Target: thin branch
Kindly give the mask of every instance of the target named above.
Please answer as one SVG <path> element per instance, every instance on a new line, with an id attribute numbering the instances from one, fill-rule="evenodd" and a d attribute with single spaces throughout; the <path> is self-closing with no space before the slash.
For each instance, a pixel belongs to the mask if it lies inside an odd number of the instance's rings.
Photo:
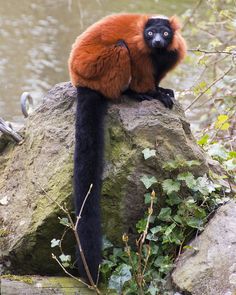
<path id="1" fill-rule="evenodd" d="M 56 256 L 52 253 L 52 258 L 57 261 L 57 262 L 61 268 L 62 268 L 65 273 L 77 281 L 85 285 L 90 289 L 93 289 L 90 285 L 78 278 L 74 276 L 66 270 L 66 269 L 61 263 Z"/>
<path id="2" fill-rule="evenodd" d="M 221 50 L 223 51 L 217 50 L 211 50 L 213 51 L 203 49 L 195 48 L 191 49 L 188 49 L 189 52 L 198 52 L 208 54 L 222 54 L 235 55 L 235 51 L 229 51 Z"/>
<path id="3" fill-rule="evenodd" d="M 190 21 L 193 16 L 196 12 L 200 6 L 202 4 L 203 0 L 199 0 L 196 4 L 194 8 L 193 8 L 191 13 L 186 19 L 182 27 L 182 29 L 183 31 L 186 26 Z"/>
<path id="4" fill-rule="evenodd" d="M 88 197 L 90 195 L 93 185 L 94 184 L 91 184 L 88 191 L 82 204 L 81 208 L 79 212 L 79 214 L 76 219 L 75 229 L 77 229 L 79 220 L 81 219 L 82 212 L 83 210 Z"/>
<path id="5" fill-rule="evenodd" d="M 52 199 L 51 197 L 38 182 L 37 184 L 44 193 L 45 195 L 50 201 L 55 202 L 58 207 L 67 215 L 70 225 L 70 226 L 74 233 L 79 250 L 84 267 L 90 284 L 92 285 L 89 287 L 95 290 L 97 294 L 101 294 L 99 290 L 93 280 L 89 269 L 87 264 L 86 260 L 82 247 L 79 236 L 77 230 L 78 222 L 79 218 L 77 218 L 76 223 L 75 225 L 68 210 L 68 209 L 60 205 L 57 201 Z M 85 200 L 83 203 L 79 213 L 79 217 L 82 213 L 82 211 L 84 207 L 85 202 L 87 199 L 90 193 L 92 188 L 92 184 L 91 184 L 88 192 L 86 195 Z M 65 272 L 68 274 L 69 274 L 67 271 Z M 65 268 L 62 265 L 63 269 Z M 31 181 L 34 183 L 36 182 Z M 57 261 L 59 260 L 57 259 L 56 259 Z"/>
<path id="6" fill-rule="evenodd" d="M 225 77 L 234 67 L 232 66 L 219 77 L 215 80 L 206 88 L 189 104 L 185 110 L 186 111 L 196 103 L 202 96 L 204 94 L 212 87 Z"/>

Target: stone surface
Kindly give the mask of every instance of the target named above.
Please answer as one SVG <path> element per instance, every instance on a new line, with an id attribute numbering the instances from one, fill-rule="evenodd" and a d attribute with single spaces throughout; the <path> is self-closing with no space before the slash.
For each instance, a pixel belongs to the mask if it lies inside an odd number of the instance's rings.
<path id="1" fill-rule="evenodd" d="M 34 277 L 27 276 L 23 277 L 17 276 L 5 276 L 0 279 L 1 281 L 0 290 L 0 294 L 5 295 L 49 295 L 53 294 L 60 295 L 76 295 L 80 294 L 85 295 L 92 295 L 97 293 L 91 290 L 86 286 L 71 278 L 65 277 L 48 277 L 32 276 Z"/>
<path id="2" fill-rule="evenodd" d="M 172 274 L 172 278 L 175 285 L 182 290 L 187 291 L 193 295 L 236 295 L 236 203 L 231 201 L 218 209 L 214 217 L 212 218 L 202 234 L 193 240 L 190 245 L 194 248 L 186 250 L 177 263 L 176 268 Z"/>
<path id="3" fill-rule="evenodd" d="M 20 132 L 25 141 L 20 145 L 9 143 L 0 153 L 0 200 L 5 200 L 0 206 L 0 220 L 1 224 L 0 241 L 0 247 L 1 265 L 3 270 L 10 267 L 17 273 L 28 274 L 55 274 L 60 271 L 59 266 L 51 258 L 51 252 L 58 254 L 55 248 L 50 249 L 50 242 L 53 238 L 60 239 L 65 228 L 58 222 L 58 217 L 64 217 L 54 200 L 61 204 L 67 203 L 70 209 L 72 205 L 72 188 L 75 104 L 75 90 L 70 83 L 62 83 L 57 85 L 45 96 L 43 104 L 30 115 L 26 122 L 25 128 Z M 132 236 L 135 231 L 135 225 L 142 215 L 145 209 L 143 196 L 146 190 L 139 178 L 145 174 L 155 176 L 160 181 L 171 176 L 162 167 L 165 162 L 180 155 L 187 160 L 199 160 L 202 165 L 193 167 L 193 172 L 198 175 L 202 175 L 208 171 L 205 156 L 195 142 L 183 112 L 177 102 L 172 110 L 166 109 L 158 100 L 137 102 L 123 98 L 121 103 L 111 105 L 107 117 L 106 140 L 106 159 L 103 179 L 102 204 L 103 228 L 106 235 L 115 245 L 122 244 L 121 237 L 124 231 Z M 71 236 L 66 235 L 63 241 L 63 248 L 67 254 L 74 253 L 75 242 Z M 156 150 L 157 156 L 144 161 L 142 150 L 148 147 Z"/>

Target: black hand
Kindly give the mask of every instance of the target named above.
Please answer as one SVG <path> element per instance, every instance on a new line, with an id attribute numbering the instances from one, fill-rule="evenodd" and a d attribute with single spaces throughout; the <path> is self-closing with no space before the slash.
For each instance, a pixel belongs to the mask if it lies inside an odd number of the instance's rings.
<path id="1" fill-rule="evenodd" d="M 148 100 L 152 100 L 153 98 L 152 96 L 147 93 L 138 93 L 130 89 L 129 89 L 124 92 L 122 93 L 125 95 L 129 96 L 129 98 L 139 101 Z"/>
<path id="2" fill-rule="evenodd" d="M 157 95 L 156 99 L 157 99 L 163 103 L 165 107 L 170 108 L 168 109 L 172 109 L 174 103 L 173 102 L 172 98 L 168 95 L 162 93 L 161 95 L 161 93 Z"/>
<path id="3" fill-rule="evenodd" d="M 168 89 L 160 87 L 157 87 L 157 91 L 163 94 L 169 95 L 171 97 L 175 98 L 174 91 L 172 89 Z"/>

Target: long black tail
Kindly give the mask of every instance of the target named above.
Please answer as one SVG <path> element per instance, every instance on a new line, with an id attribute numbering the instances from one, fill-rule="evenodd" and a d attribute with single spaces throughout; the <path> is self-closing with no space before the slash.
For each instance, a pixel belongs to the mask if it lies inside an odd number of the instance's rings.
<path id="1" fill-rule="evenodd" d="M 102 242 L 100 212 L 100 200 L 101 182 L 103 167 L 104 135 L 104 119 L 107 109 L 107 100 L 99 92 L 83 87 L 77 87 L 78 98 L 76 124 L 74 168 L 74 188 L 76 215 L 78 216 L 83 202 L 91 184 L 93 185 L 90 195 L 88 197 L 82 212 L 82 217 L 78 224 L 78 232 L 84 254 L 92 277 L 95 283 L 97 280 L 98 268 L 101 261 L 101 246 Z M 79 275 L 88 280 L 79 251 L 77 250 L 77 256 Z"/>

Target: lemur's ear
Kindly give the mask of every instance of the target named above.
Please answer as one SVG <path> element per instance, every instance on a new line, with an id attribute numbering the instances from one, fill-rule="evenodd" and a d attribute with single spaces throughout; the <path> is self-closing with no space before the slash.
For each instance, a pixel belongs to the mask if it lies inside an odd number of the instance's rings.
<path id="1" fill-rule="evenodd" d="M 173 31 L 177 31 L 177 30 L 181 29 L 182 25 L 181 27 L 181 23 L 178 18 L 178 17 L 174 15 L 175 16 L 173 16 L 169 18 L 171 29 L 172 27 Z"/>

